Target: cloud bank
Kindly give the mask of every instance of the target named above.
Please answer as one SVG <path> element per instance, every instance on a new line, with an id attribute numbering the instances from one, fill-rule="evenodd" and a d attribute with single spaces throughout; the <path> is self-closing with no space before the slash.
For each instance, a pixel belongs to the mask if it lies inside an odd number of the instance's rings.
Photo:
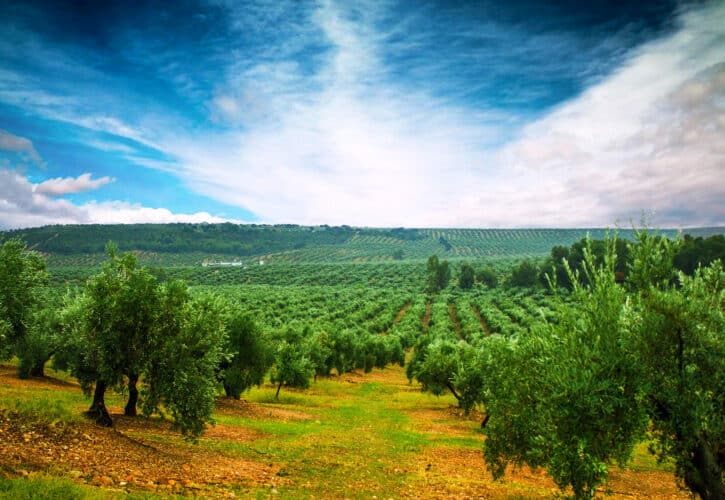
<path id="1" fill-rule="evenodd" d="M 79 205 L 57 196 L 95 189 L 113 180 L 107 177 L 92 180 L 90 174 L 83 174 L 77 178 L 53 179 L 34 185 L 25 177 L 10 169 L 0 169 L 0 228 L 5 229 L 32 227 L 55 224 L 100 224 L 165 223 L 184 222 L 189 223 L 212 222 L 230 222 L 230 220 L 214 216 L 206 212 L 200 212 L 188 214 L 172 212 L 164 208 L 152 208 L 122 201 L 93 201 Z"/>

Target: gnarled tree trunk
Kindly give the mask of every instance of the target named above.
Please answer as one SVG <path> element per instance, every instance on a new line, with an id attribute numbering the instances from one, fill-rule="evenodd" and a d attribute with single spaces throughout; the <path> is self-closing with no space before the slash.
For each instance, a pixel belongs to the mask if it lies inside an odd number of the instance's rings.
<path id="1" fill-rule="evenodd" d="M 136 373 L 128 376 L 128 385 L 129 395 L 127 403 L 124 409 L 124 416 L 137 416 L 137 405 L 139 394 L 139 392 L 137 388 L 137 384 L 139 377 Z"/>
<path id="2" fill-rule="evenodd" d="M 226 397 L 232 399 L 240 400 L 242 394 L 238 394 L 233 391 L 231 386 L 224 382 L 223 385 Z"/>
<path id="3" fill-rule="evenodd" d="M 696 493 L 704 500 L 716 500 L 725 499 L 725 485 L 723 482 L 723 471 L 713 450 L 701 439 L 700 439 L 691 451 L 691 466 L 685 471 L 684 480 L 687 487 L 692 491 Z"/>
<path id="4" fill-rule="evenodd" d="M 99 425 L 106 427 L 112 427 L 113 423 L 109 413 L 105 405 L 105 392 L 107 387 L 105 382 L 98 380 L 95 386 L 92 404 L 86 414 L 91 418 Z"/>

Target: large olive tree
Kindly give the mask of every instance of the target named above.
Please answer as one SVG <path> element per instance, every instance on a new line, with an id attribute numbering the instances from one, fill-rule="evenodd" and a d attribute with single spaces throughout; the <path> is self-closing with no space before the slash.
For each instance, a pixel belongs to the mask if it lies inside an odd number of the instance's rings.
<path id="1" fill-rule="evenodd" d="M 47 354 L 42 348 L 46 339 L 40 338 L 33 329 L 40 307 L 43 303 L 44 288 L 48 280 L 45 261 L 41 255 L 28 249 L 23 241 L 17 238 L 12 238 L 0 244 L 0 357 L 7 357 L 17 353 L 21 358 L 19 374 L 24 377 L 30 375 L 36 376 L 43 375 L 43 367 L 48 358 Z"/>
<path id="2" fill-rule="evenodd" d="M 471 393 L 490 413 L 484 455 L 495 476 L 503 475 L 506 465 L 513 463 L 546 468 L 560 487 L 571 486 L 576 497 L 589 498 L 606 479 L 610 461 L 625 462 L 650 427 L 656 443 L 651 448 L 662 458 L 674 459 L 677 475 L 689 489 L 704 499 L 725 498 L 722 475 L 725 468 L 725 317 L 725 272 L 718 261 L 688 277 L 674 271 L 672 260 L 677 244 L 643 231 L 637 233 L 626 285 L 617 283 L 615 245 L 610 239 L 602 260 L 596 263 L 589 245 L 585 246 L 581 276 L 569 275 L 574 289 L 569 301 L 558 300 L 558 322 L 508 340 L 495 335 L 483 339 L 475 368 L 459 373 L 457 383 L 466 388 L 466 379 L 480 381 L 482 387 Z"/>

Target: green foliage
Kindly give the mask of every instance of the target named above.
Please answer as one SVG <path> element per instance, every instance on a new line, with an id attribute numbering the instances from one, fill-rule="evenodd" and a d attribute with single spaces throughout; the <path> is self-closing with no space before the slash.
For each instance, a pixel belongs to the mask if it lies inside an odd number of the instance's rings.
<path id="1" fill-rule="evenodd" d="M 480 270 L 476 273 L 476 281 L 477 281 L 483 284 L 488 288 L 492 289 L 498 287 L 498 275 L 491 267 L 487 267 Z"/>
<path id="2" fill-rule="evenodd" d="M 696 237 L 686 234 L 683 238 L 682 243 L 673 259 L 673 263 L 676 268 L 689 275 L 693 275 L 698 266 L 706 266 L 713 262 L 719 261 L 725 266 L 725 237 L 721 234 L 712 236 L 708 238 Z"/>
<path id="3" fill-rule="evenodd" d="M 589 497 L 606 478 L 609 461 L 625 462 L 649 425 L 656 439 L 653 448 L 661 460 L 674 459 L 677 474 L 689 489 L 704 498 L 722 498 L 725 494 L 722 478 L 725 462 L 722 452 L 725 432 L 725 370 L 722 361 L 725 350 L 725 274 L 719 261 L 696 271 L 692 277 L 677 273 L 673 261 L 680 244 L 644 231 L 637 233 L 627 277 L 627 289 L 617 283 L 617 244 L 609 239 L 601 250 L 588 243 L 583 246 L 581 263 L 575 272 L 563 261 L 573 292 L 567 300 L 556 298 L 557 321 L 546 328 L 536 326 L 508 340 L 496 335 L 483 339 L 471 365 L 464 357 L 455 379 L 463 394 L 462 407 L 482 402 L 490 415 L 484 456 L 497 477 L 509 463 L 546 467 L 559 486 L 571 486 L 576 497 Z"/>
<path id="4" fill-rule="evenodd" d="M 440 262 L 436 254 L 429 257 L 427 264 L 427 270 L 426 291 L 433 293 L 440 291 L 448 285 L 451 276 L 449 264 L 447 261 Z"/>
<path id="5" fill-rule="evenodd" d="M 467 263 L 463 263 L 460 268 L 459 283 L 460 288 L 465 290 L 470 289 L 473 285 L 475 281 L 475 272 L 472 266 Z"/>
<path id="6" fill-rule="evenodd" d="M 216 389 L 215 373 L 225 355 L 223 349 L 225 341 L 225 309 L 223 301 L 219 297 L 207 295 L 190 300 L 183 298 L 184 285 L 167 285 L 163 302 L 164 310 L 173 312 L 163 324 L 163 330 L 153 340 L 148 368 L 146 372 L 148 388 L 143 405 L 144 414 L 149 415 L 159 410 L 161 404 L 173 417 L 175 426 L 183 435 L 194 439 L 202 433 L 213 412 Z"/>
<path id="7" fill-rule="evenodd" d="M 677 474 L 689 489 L 706 499 L 725 497 L 723 478 L 725 467 L 725 366 L 725 275 L 721 261 L 716 260 L 706 268 L 698 268 L 692 277 L 680 273 L 674 283 L 673 257 L 678 246 L 642 231 L 638 237 L 638 245 L 633 249 L 632 283 L 639 293 L 635 297 L 639 313 L 633 325 L 635 335 L 633 341 L 647 388 L 647 406 L 656 439 L 653 449 L 661 459 L 670 458 L 674 460 Z"/>
<path id="8" fill-rule="evenodd" d="M 226 329 L 227 335 L 224 350 L 229 357 L 223 358 L 219 367 L 218 377 L 222 382 L 226 395 L 239 400 L 242 393 L 254 386 L 260 385 L 264 380 L 266 374 L 273 362 L 272 347 L 270 340 L 249 315 L 237 308 L 233 308 L 226 313 Z"/>
<path id="9" fill-rule="evenodd" d="M 315 368 L 314 377 L 330 375 L 331 371 L 334 367 L 335 357 L 335 347 L 333 337 L 324 331 L 319 331 L 310 336 L 308 342 L 310 346 L 310 359 Z"/>
<path id="10" fill-rule="evenodd" d="M 630 311 L 624 290 L 614 281 L 614 242 L 609 242 L 602 265 L 597 265 L 589 246 L 584 249 L 584 269 L 589 285 L 579 285 L 576 280 L 571 304 L 562 301 L 558 302 L 559 322 L 547 328 L 532 328 L 529 332 L 509 341 L 493 336 L 481 346 L 489 352 L 485 372 L 490 375 L 481 394 L 490 417 L 484 455 L 495 476 L 502 475 L 508 463 L 545 466 L 560 487 L 571 486 L 577 498 L 590 498 L 607 476 L 607 464 L 613 460 L 624 462 L 630 457 L 634 446 L 646 430 L 647 418 L 643 404 L 642 375 L 633 355 L 627 348 Z"/>
<path id="11" fill-rule="evenodd" d="M 409 379 L 415 378 L 421 383 L 423 391 L 427 391 L 439 396 L 449 390 L 457 399 L 461 399 L 453 384 L 453 379 L 459 364 L 459 343 L 449 339 L 436 338 L 429 342 L 422 341 L 416 349 L 414 358 L 408 366 L 407 373 Z"/>
<path id="12" fill-rule="evenodd" d="M 275 397 L 278 398 L 282 385 L 298 388 L 308 388 L 310 385 L 310 380 L 313 376 L 315 372 L 315 367 L 310 357 L 310 348 L 309 343 L 304 340 L 301 334 L 292 330 L 288 330 L 278 346 L 275 355 L 275 363 L 271 375 L 271 381 L 278 384 L 277 392 Z"/>
<path id="13" fill-rule="evenodd" d="M 217 297 L 203 296 L 192 299 L 185 284 L 172 280 L 161 285 L 146 269 L 139 267 L 133 254 L 118 256 L 110 246 L 108 261 L 101 272 L 88 281 L 83 295 L 65 297 L 66 305 L 58 320 L 59 344 L 54 365 L 70 369 L 87 395 L 95 385 L 91 414 L 102 424 L 110 425 L 110 417 L 105 407 L 104 395 L 106 388 L 120 389 L 128 383 L 129 398 L 125 413 L 135 415 L 137 392 L 136 383 L 140 378 L 144 380 L 142 407 L 146 415 L 163 410 L 170 413 L 182 434 L 194 438 L 200 434 L 211 417 L 216 387 L 215 373 L 224 356 L 225 328 L 224 304 Z"/>
<path id="14" fill-rule="evenodd" d="M 23 355 L 26 360 L 31 356 L 29 350 L 37 347 L 35 340 L 36 334 L 32 339 L 27 336 L 33 325 L 34 317 L 42 301 L 41 289 L 46 285 L 48 278 L 45 261 L 38 253 L 28 250 L 25 243 L 16 237 L 6 241 L 0 245 L 0 358 L 6 358 L 14 352 Z M 22 375 L 28 375 L 23 371 Z"/>
<path id="15" fill-rule="evenodd" d="M 511 276 L 507 283 L 509 286 L 530 287 L 537 285 L 539 270 L 535 263 L 526 258 L 517 266 L 512 269 Z"/>
<path id="16" fill-rule="evenodd" d="M 586 275 L 584 271 L 585 265 L 585 251 L 588 247 L 596 265 L 602 265 L 607 251 L 607 239 L 601 240 L 593 240 L 585 238 L 568 247 L 562 246 L 556 246 L 551 249 L 550 256 L 543 264 L 539 275 L 539 280 L 544 286 L 548 286 L 549 282 L 556 283 L 556 287 L 561 287 L 571 290 L 573 286 L 572 279 L 574 275 L 579 282 L 586 283 Z M 630 243 L 618 238 L 614 240 L 616 258 L 613 269 L 618 281 L 624 281 L 630 260 Z M 567 266 L 574 272 L 571 277 L 567 270 Z"/>
<path id="17" fill-rule="evenodd" d="M 100 274 L 89 280 L 86 289 L 90 299 L 91 309 L 88 313 L 88 328 L 98 346 L 102 360 L 98 367 L 99 375 L 109 386 L 119 384 L 123 375 L 138 374 L 145 364 L 160 301 L 156 279 L 145 269 L 139 266 L 133 253 L 117 257 L 114 250 L 109 250 L 110 258 Z"/>

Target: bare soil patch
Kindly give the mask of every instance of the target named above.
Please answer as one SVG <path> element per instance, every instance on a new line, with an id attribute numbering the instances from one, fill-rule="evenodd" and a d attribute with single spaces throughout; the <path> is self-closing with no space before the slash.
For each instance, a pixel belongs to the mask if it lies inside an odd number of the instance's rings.
<path id="1" fill-rule="evenodd" d="M 27 475 L 35 471 L 62 474 L 93 485 L 126 490 L 137 489 L 148 489 L 168 492 L 201 494 L 205 496 L 226 496 L 233 488 L 254 488 L 270 484 L 280 484 L 283 480 L 276 476 L 280 466 L 224 454 L 185 442 L 172 433 L 168 423 L 140 418 L 129 418 L 114 414 L 116 428 L 110 429 L 83 422 L 69 427 L 29 426 L 16 414 L 6 412 L 0 423 L 0 468 L 11 475 Z M 244 429 L 227 426 L 211 427 L 203 439 L 207 441 L 250 442 L 259 437 L 258 433 Z M 163 437 L 151 440 L 151 436 Z"/>
<path id="2" fill-rule="evenodd" d="M 407 304 L 403 306 L 394 319 L 394 324 L 398 324 L 407 312 L 411 305 L 412 304 L 408 303 Z"/>
<path id="3" fill-rule="evenodd" d="M 491 331 L 489 326 L 486 321 L 483 317 L 481 313 L 479 308 L 475 305 L 471 303 L 471 309 L 478 319 L 484 331 L 487 335 L 491 335 Z"/>
<path id="4" fill-rule="evenodd" d="M 76 388 L 80 390 L 80 385 L 76 382 L 70 382 L 48 376 L 40 377 L 33 377 L 26 379 L 20 379 L 17 375 L 17 367 L 6 365 L 0 365 L 0 383 L 10 387 L 19 388 L 25 388 L 31 385 L 38 388 L 58 389 L 61 388 Z"/>
<path id="5" fill-rule="evenodd" d="M 244 400 L 238 400 L 227 398 L 217 398 L 215 405 L 216 413 L 223 415 L 232 415 L 241 416 L 252 419 L 267 420 L 289 421 L 296 420 L 308 420 L 312 419 L 312 415 L 304 412 L 290 409 L 267 406 L 263 406 Z"/>
<path id="6" fill-rule="evenodd" d="M 427 329 L 429 326 L 431 315 L 431 302 L 427 302 L 426 304 L 426 308 L 425 313 L 422 319 L 422 323 L 423 329 Z"/>

